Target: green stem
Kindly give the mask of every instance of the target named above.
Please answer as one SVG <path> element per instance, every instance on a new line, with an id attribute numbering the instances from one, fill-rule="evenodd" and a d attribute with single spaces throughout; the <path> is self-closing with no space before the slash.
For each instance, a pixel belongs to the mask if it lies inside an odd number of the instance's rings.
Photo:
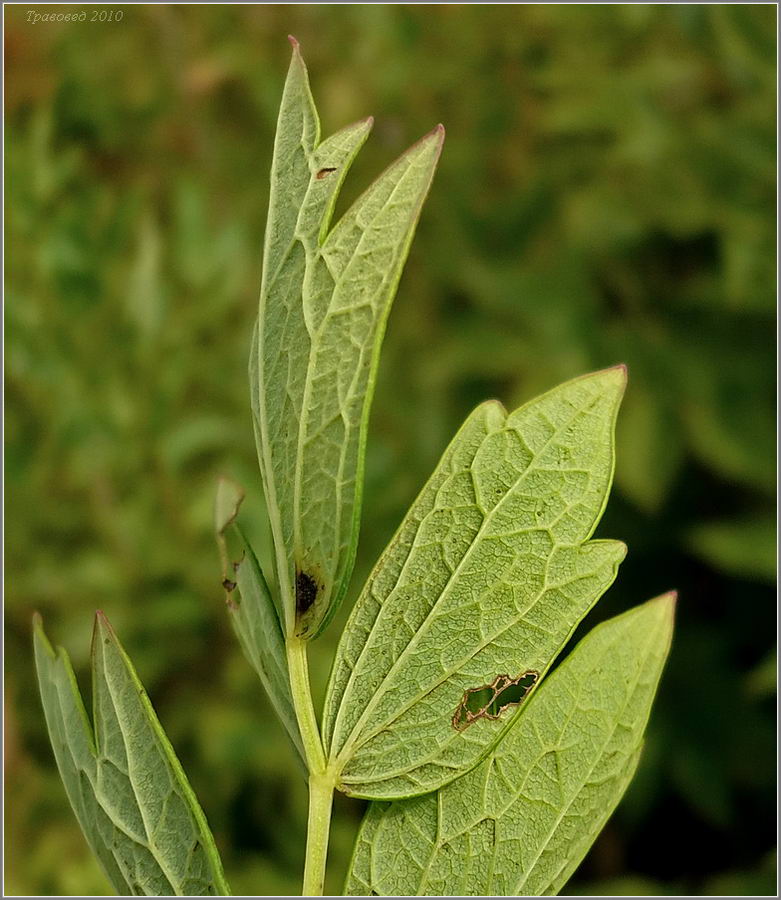
<path id="1" fill-rule="evenodd" d="M 287 654 L 291 685 L 291 691 L 309 772 L 309 814 L 303 889 L 303 896 L 322 896 L 327 855 L 333 794 L 335 787 L 335 777 L 328 768 L 312 700 L 308 671 L 306 642 L 294 636 L 287 639 Z"/>
<path id="2" fill-rule="evenodd" d="M 334 780 L 329 772 L 318 775 L 311 775 L 309 781 L 309 808 L 307 842 L 302 896 L 322 896 L 324 884 L 334 785 Z"/>
<path id="3" fill-rule="evenodd" d="M 326 764 L 319 728 L 312 700 L 309 680 L 306 642 L 294 636 L 287 638 L 287 654 L 291 685 L 292 698 L 302 739 L 307 764 L 310 774 L 320 774 L 325 772 Z"/>

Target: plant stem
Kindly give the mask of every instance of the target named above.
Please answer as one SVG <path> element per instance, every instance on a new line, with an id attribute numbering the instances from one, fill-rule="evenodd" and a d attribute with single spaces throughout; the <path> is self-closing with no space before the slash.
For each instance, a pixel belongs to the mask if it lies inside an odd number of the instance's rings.
<path id="1" fill-rule="evenodd" d="M 309 772 L 309 815 L 303 887 L 302 896 L 322 896 L 325 873 L 335 777 L 328 768 L 312 700 L 308 671 L 306 642 L 293 636 L 287 639 L 287 653 L 293 703 L 296 713 Z"/>
<path id="2" fill-rule="evenodd" d="M 323 892 L 334 786 L 334 780 L 330 772 L 311 776 L 309 780 L 309 811 L 305 866 L 302 892 L 303 896 L 322 896 Z"/>
<path id="3" fill-rule="evenodd" d="M 287 637 L 287 654 L 291 685 L 292 698 L 299 726 L 307 764 L 310 775 L 325 773 L 326 763 L 321 738 L 312 700 L 309 680 L 306 642 L 294 636 Z"/>

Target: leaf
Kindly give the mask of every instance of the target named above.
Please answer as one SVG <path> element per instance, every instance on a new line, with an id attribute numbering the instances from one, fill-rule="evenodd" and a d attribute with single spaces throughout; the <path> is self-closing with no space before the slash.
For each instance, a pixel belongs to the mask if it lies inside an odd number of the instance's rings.
<path id="1" fill-rule="evenodd" d="M 344 594 L 353 565 L 358 532 L 367 420 L 385 322 L 445 134 L 440 126 L 420 140 L 378 178 L 329 233 L 328 228 L 339 188 L 373 121 L 365 119 L 320 142 L 319 124 L 298 44 L 293 41 L 293 55 L 283 95 L 275 143 L 258 321 L 250 361 L 250 378 L 259 460 L 273 533 L 286 633 L 313 639 L 324 629 Z"/>
<path id="2" fill-rule="evenodd" d="M 625 384 L 625 369 L 618 367 L 570 381 L 508 415 L 496 401 L 483 404 L 468 418 L 377 564 L 345 628 L 330 681 L 324 713 L 324 740 L 345 793 L 377 799 L 411 796 L 436 789 L 471 768 L 501 736 L 515 710 L 509 709 L 495 718 L 482 717 L 460 731 L 451 720 L 468 690 L 490 685 L 501 675 L 513 678 L 530 671 L 542 676 L 584 615 L 613 580 L 626 548 L 619 541 L 588 541 L 603 511 L 612 477 L 614 421 Z"/>
<path id="3" fill-rule="evenodd" d="M 217 484 L 217 488 L 215 496 L 214 515 L 214 523 L 215 533 L 218 538 L 223 536 L 226 530 L 236 519 L 240 506 L 244 499 L 245 493 L 242 487 L 231 479 L 224 477 L 219 477 Z M 225 546 L 217 541 L 221 549 Z"/>
<path id="4" fill-rule="evenodd" d="M 776 579 L 777 558 L 776 553 L 777 530 L 775 516 L 759 514 L 751 517 L 718 521 L 703 522 L 689 529 L 686 535 L 687 542 L 695 554 L 718 570 L 735 576 L 774 583 Z"/>
<path id="5" fill-rule="evenodd" d="M 44 632 L 39 615 L 34 620 L 35 659 L 44 711 L 57 764 L 72 806 L 86 838 L 119 895 L 225 895 L 229 892 L 218 853 L 203 813 L 131 663 L 104 615 L 97 613 L 92 644 L 94 732 L 89 721 L 68 656 L 61 647 L 55 654 Z"/>
<path id="6" fill-rule="evenodd" d="M 671 404 L 650 387 L 633 377 L 632 389 L 622 409 L 621 420 L 617 429 L 617 455 L 616 488 L 647 514 L 656 514 L 667 500 L 683 464 L 684 448 L 679 426 Z"/>
<path id="7" fill-rule="evenodd" d="M 289 672 L 280 615 L 281 611 L 275 608 L 271 593 L 256 556 L 243 531 L 236 520 L 244 495 L 243 489 L 229 478 L 219 478 L 215 502 L 215 530 L 223 567 L 223 581 L 230 618 L 244 654 L 258 675 L 274 709 L 295 746 L 300 762 L 306 767 L 303 746 L 292 697 Z M 230 532 L 241 548 L 241 557 L 238 562 L 230 563 L 225 532 Z"/>
<path id="8" fill-rule="evenodd" d="M 641 751 L 643 734 L 671 640 L 675 594 L 666 594 L 594 628 L 555 672 L 547 678 L 499 745 L 478 767 L 436 793 L 409 800 L 372 804 L 362 825 L 346 887 L 346 894 L 417 895 L 509 895 L 530 896 L 556 894 L 576 869 L 621 798 L 634 773 Z"/>

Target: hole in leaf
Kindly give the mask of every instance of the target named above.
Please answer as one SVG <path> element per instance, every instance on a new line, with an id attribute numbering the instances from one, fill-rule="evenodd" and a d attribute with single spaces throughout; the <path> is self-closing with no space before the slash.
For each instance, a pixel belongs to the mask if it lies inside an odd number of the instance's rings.
<path id="1" fill-rule="evenodd" d="M 317 180 L 321 180 L 337 170 L 335 167 L 326 167 L 319 170 L 315 176 Z"/>
<path id="2" fill-rule="evenodd" d="M 498 675 L 492 683 L 467 690 L 453 715 L 452 725 L 457 730 L 461 731 L 479 718 L 497 719 L 506 708 L 520 704 L 539 678 L 537 671 L 528 670 L 512 680 L 508 675 Z"/>
<path id="3" fill-rule="evenodd" d="M 308 574 L 304 572 L 298 571 L 296 578 L 296 612 L 300 616 L 307 612 L 315 602 L 318 592 L 318 586 L 316 581 Z"/>

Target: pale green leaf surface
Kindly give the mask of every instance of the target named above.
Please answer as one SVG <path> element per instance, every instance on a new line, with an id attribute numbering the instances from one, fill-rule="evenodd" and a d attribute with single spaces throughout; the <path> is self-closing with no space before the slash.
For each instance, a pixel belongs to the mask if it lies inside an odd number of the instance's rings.
<path id="1" fill-rule="evenodd" d="M 293 703 L 283 634 L 270 592 L 254 552 L 238 526 L 233 526 L 241 538 L 245 553 L 236 568 L 236 580 L 239 596 L 228 607 L 231 620 L 245 655 L 257 673 L 276 712 L 288 733 L 303 765 L 305 759 L 302 741 Z"/>
<path id="2" fill-rule="evenodd" d="M 371 118 L 355 123 L 320 143 L 319 124 L 299 48 L 296 43 L 283 95 L 275 143 L 258 320 L 251 353 L 250 380 L 258 453 L 276 551 L 277 573 L 287 633 L 313 638 L 326 626 L 345 591 L 354 560 L 358 529 L 367 417 L 384 326 L 425 195 L 431 182 L 443 139 L 441 126 L 418 142 L 378 178 L 329 233 L 328 227 L 341 181 L 372 126 Z M 309 605 L 296 599 L 299 572 L 316 586 L 316 599 Z"/>
<path id="3" fill-rule="evenodd" d="M 229 893 L 216 847 L 202 811 L 132 665 L 103 614 L 97 614 L 92 648 L 94 733 L 87 716 L 67 654 L 61 648 L 55 653 L 44 633 L 40 617 L 36 617 L 34 633 L 35 658 L 42 701 L 53 750 L 66 792 L 87 840 L 117 892 L 122 895 L 224 895 Z"/>
<path id="4" fill-rule="evenodd" d="M 613 580 L 626 549 L 619 541 L 588 541 L 605 506 L 613 471 L 613 441 L 615 418 L 625 384 L 625 369 L 617 367 L 568 382 L 508 415 L 497 402 L 480 406 L 462 427 L 375 568 L 349 620 L 338 649 L 325 706 L 324 737 L 344 792 L 376 799 L 392 799 L 433 791 L 473 766 L 497 740 L 519 707 L 507 709 L 497 720 L 482 718 L 458 732 L 450 720 L 466 690 L 490 684 L 500 673 L 514 678 L 528 669 L 543 675 L 579 622 Z"/>
<path id="5" fill-rule="evenodd" d="M 237 520 L 240 507 L 245 495 L 240 485 L 222 476 L 218 481 L 215 499 L 215 533 L 222 561 L 223 578 L 229 615 L 245 656 L 257 673 L 273 707 L 295 746 L 300 761 L 305 767 L 303 745 L 293 703 L 280 609 L 275 607 L 270 590 L 256 555 Z M 238 560 L 231 562 L 227 539 L 228 534 L 232 537 L 240 555 Z"/>
<path id="6" fill-rule="evenodd" d="M 346 894 L 415 895 L 470 895 L 531 896 L 556 894 L 574 872 L 620 800 L 635 771 L 642 745 L 642 737 L 671 640 L 675 595 L 666 594 L 596 627 L 583 639 L 561 666 L 546 679 L 493 752 L 472 771 L 435 793 L 408 800 L 372 804 L 362 825 L 346 887 Z"/>
<path id="7" fill-rule="evenodd" d="M 220 477 L 217 483 L 214 510 L 214 523 L 215 533 L 218 538 L 223 535 L 225 531 L 235 520 L 245 495 L 244 489 L 230 478 Z"/>

